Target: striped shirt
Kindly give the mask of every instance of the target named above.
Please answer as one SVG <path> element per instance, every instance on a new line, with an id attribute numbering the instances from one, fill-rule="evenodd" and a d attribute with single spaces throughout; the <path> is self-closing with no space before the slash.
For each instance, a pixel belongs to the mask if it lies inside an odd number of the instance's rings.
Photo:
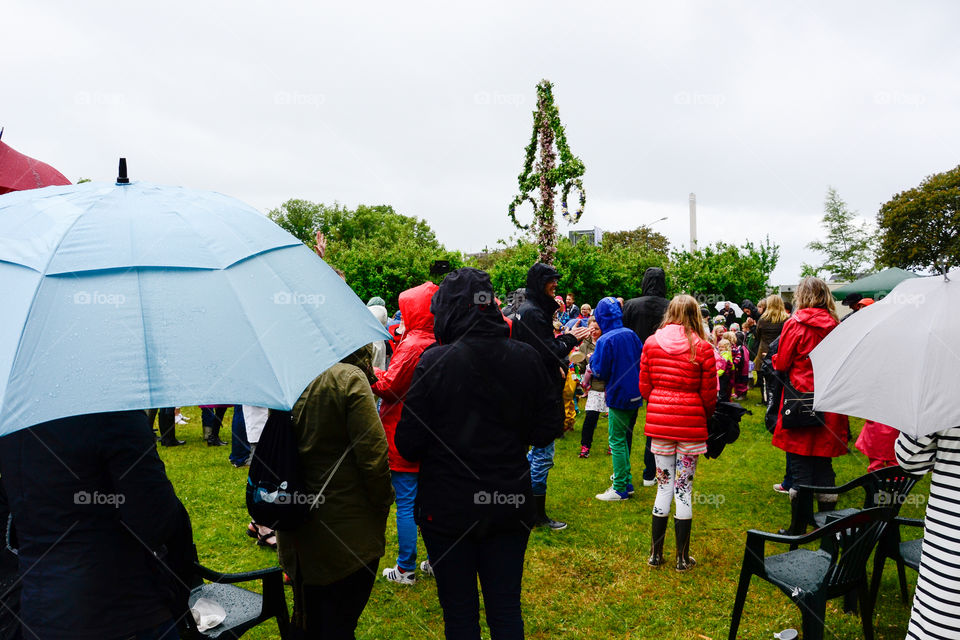
<path id="1" fill-rule="evenodd" d="M 895 448 L 898 461 L 906 471 L 916 474 L 933 470 L 929 500 L 927 505 L 919 575 L 907 635 L 909 639 L 955 640 L 960 637 L 960 426 L 915 439 L 903 433 L 898 437 Z"/>

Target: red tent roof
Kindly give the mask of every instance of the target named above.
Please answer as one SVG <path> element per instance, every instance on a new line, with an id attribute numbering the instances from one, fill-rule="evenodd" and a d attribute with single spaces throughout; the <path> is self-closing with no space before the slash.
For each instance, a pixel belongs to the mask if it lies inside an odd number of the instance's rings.
<path id="1" fill-rule="evenodd" d="M 54 185 L 67 185 L 72 183 L 63 174 L 47 164 L 18 152 L 0 140 L 0 194 L 14 191 L 30 189 Z"/>

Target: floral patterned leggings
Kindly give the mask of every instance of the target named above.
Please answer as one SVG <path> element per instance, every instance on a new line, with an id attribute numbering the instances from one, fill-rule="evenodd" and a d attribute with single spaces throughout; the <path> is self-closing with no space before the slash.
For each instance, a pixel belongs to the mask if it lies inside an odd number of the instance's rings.
<path id="1" fill-rule="evenodd" d="M 656 516 L 669 516 L 672 499 L 676 502 L 675 520 L 692 519 L 692 490 L 698 455 L 678 454 L 672 455 L 655 454 L 656 466 L 656 478 L 658 489 L 652 514 Z"/>

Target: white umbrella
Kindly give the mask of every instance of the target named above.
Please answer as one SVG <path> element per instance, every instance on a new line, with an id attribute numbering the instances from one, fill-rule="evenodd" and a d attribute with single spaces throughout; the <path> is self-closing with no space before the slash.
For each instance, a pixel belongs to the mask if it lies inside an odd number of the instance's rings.
<path id="1" fill-rule="evenodd" d="M 716 310 L 721 311 L 723 310 L 725 305 L 729 303 L 731 308 L 734 310 L 738 318 L 744 315 L 742 310 L 740 306 L 735 303 L 728 301 L 720 301 L 715 306 Z"/>
<path id="2" fill-rule="evenodd" d="M 950 280 L 940 276 L 923 277 L 904 281 L 882 300 L 855 313 L 829 334 L 811 353 L 815 387 L 814 409 L 861 417 L 883 423 L 916 437 L 960 425 L 960 343 L 957 339 L 957 319 L 960 315 L 960 269 L 950 273 Z"/>

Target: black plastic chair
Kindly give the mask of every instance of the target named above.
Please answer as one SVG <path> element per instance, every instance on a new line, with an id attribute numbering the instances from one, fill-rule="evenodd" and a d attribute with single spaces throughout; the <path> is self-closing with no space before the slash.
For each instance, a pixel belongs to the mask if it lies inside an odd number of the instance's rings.
<path id="1" fill-rule="evenodd" d="M 875 604 L 885 563 L 888 558 L 894 560 L 897 565 L 901 602 L 907 602 L 907 586 L 904 566 L 909 567 L 918 572 L 923 537 L 902 541 L 900 528 L 904 526 L 924 528 L 923 520 L 897 517 L 881 539 L 874 557 L 873 573 L 871 577 L 870 594 L 871 603 Z"/>
<path id="2" fill-rule="evenodd" d="M 864 639 L 873 640 L 872 603 L 867 596 L 866 564 L 870 554 L 895 514 L 893 508 L 869 508 L 831 522 L 811 533 L 799 536 L 780 535 L 754 530 L 748 531 L 745 550 L 729 632 L 729 640 L 735 640 L 751 577 L 756 576 L 778 587 L 800 608 L 802 616 L 802 637 L 806 640 L 822 640 L 824 633 L 824 620 L 827 601 L 851 593 L 859 593 Z M 768 541 L 794 546 L 806 544 L 820 540 L 819 550 L 796 549 L 780 554 L 764 556 L 764 545 Z"/>
<path id="3" fill-rule="evenodd" d="M 197 574 L 189 599 L 190 607 L 201 597 L 215 601 L 225 609 L 226 617 L 223 623 L 204 632 L 199 632 L 190 612 L 184 616 L 184 626 L 181 630 L 181 637 L 185 640 L 197 640 L 211 638 L 232 640 L 238 638 L 251 629 L 271 619 L 276 618 L 280 639 L 290 638 L 290 621 L 284 591 L 282 568 L 278 567 L 248 572 L 227 574 L 217 572 L 195 563 Z M 239 587 L 234 584 L 249 581 L 261 581 L 262 594 Z"/>
<path id="4" fill-rule="evenodd" d="M 860 487 L 864 492 L 863 508 L 888 507 L 898 512 L 907 496 L 921 477 L 908 473 L 898 466 L 891 466 L 866 474 L 840 486 L 834 487 L 822 487 L 806 485 L 793 485 L 798 493 L 798 507 L 807 523 L 817 528 L 824 526 L 828 519 L 841 518 L 858 512 L 861 508 L 850 508 L 834 511 L 826 511 L 814 512 L 813 505 L 814 494 L 843 494 Z"/>

